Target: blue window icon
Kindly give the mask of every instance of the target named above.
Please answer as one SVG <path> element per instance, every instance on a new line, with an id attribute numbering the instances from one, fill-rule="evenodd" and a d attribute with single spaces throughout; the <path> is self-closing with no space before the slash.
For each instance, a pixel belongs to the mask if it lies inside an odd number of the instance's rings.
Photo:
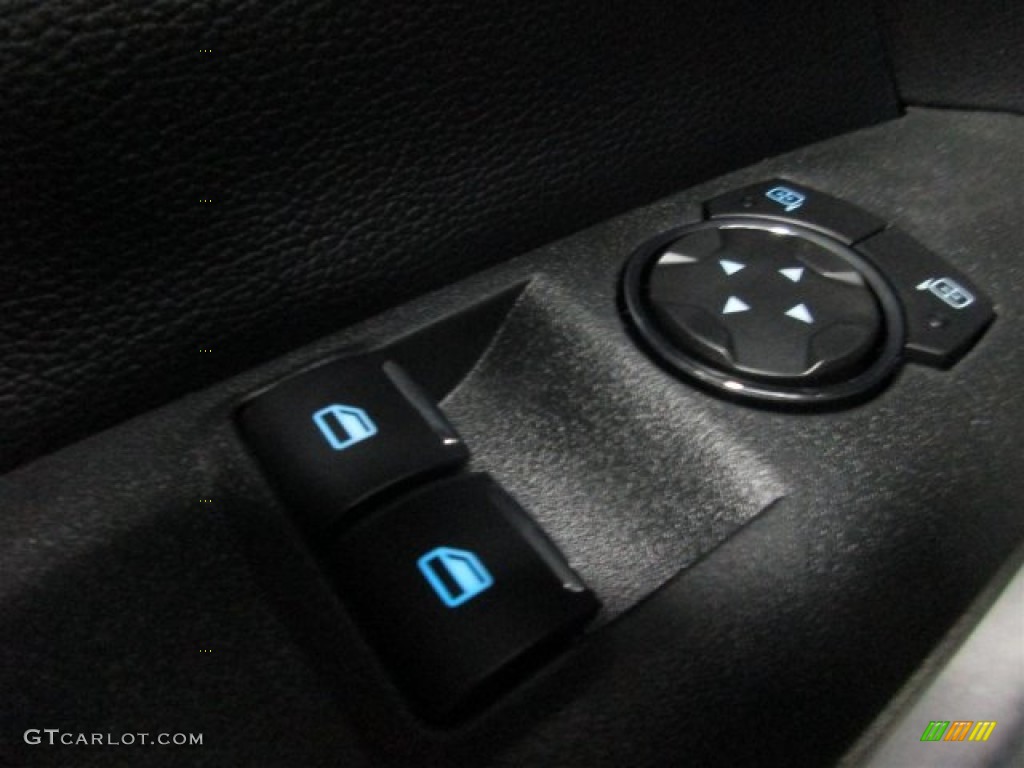
<path id="1" fill-rule="evenodd" d="M 343 451 L 376 435 L 378 430 L 376 425 L 366 412 L 359 408 L 338 404 L 334 404 L 316 411 L 312 416 L 314 423 L 328 443 L 336 451 Z"/>
<path id="2" fill-rule="evenodd" d="M 480 594 L 493 585 L 494 579 L 477 556 L 469 551 L 445 547 L 436 547 L 417 559 L 417 565 L 429 584 L 442 602 L 449 608 L 454 608 L 467 602 Z"/>
<path id="3" fill-rule="evenodd" d="M 786 212 L 790 212 L 799 208 L 806 202 L 806 196 L 796 190 L 783 186 L 779 186 L 771 189 L 765 193 L 765 197 L 782 206 Z"/>

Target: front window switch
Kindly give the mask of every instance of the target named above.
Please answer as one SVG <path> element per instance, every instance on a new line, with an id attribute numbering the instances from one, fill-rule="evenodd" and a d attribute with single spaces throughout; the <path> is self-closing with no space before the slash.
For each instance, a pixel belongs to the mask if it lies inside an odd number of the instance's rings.
<path id="1" fill-rule="evenodd" d="M 249 400 L 241 409 L 238 418 L 242 432 L 264 467 L 308 528 L 317 534 L 336 528 L 350 510 L 374 498 L 404 489 L 416 481 L 436 476 L 459 467 L 469 458 L 466 447 L 438 407 L 395 363 L 371 357 L 343 359 L 302 371 Z"/>

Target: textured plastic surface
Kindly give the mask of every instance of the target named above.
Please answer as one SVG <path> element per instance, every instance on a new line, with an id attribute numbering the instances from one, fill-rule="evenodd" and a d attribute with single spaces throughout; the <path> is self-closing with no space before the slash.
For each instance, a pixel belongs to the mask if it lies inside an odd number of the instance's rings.
<path id="1" fill-rule="evenodd" d="M 668 764 L 821 766 L 836 758 L 870 721 L 1024 536 L 1022 456 L 1024 325 L 1019 298 L 1024 287 L 1019 189 L 1024 188 L 1024 136 L 1020 118 L 912 110 L 906 118 L 780 157 L 609 222 L 103 433 L 9 474 L 0 481 L 0 686 L 5 692 L 0 748 L 13 765 L 463 765 L 656 766 Z M 356 342 L 377 345 L 532 277 L 485 355 L 444 403 L 480 468 L 491 472 L 537 519 L 617 618 L 587 635 L 578 647 L 465 727 L 443 734 L 421 727 L 385 679 L 239 441 L 230 414 L 245 393 Z M 855 410 L 825 414 L 785 414 L 736 407 L 694 390 L 654 366 L 629 338 L 614 301 L 620 270 L 629 253 L 652 235 L 700 216 L 694 206 L 711 196 L 776 173 L 883 214 L 989 291 L 1001 319 L 949 372 L 908 366 L 883 394 Z M 47 727 L 89 732 L 204 732 L 201 749 L 31 747 L 20 740 L 23 729 Z M 621 611 L 681 568 L 684 572 L 626 614 Z"/>
<path id="2" fill-rule="evenodd" d="M 640 204 L 766 156 L 894 116 L 898 109 L 871 9 L 863 3 L 780 0 L 702 5 L 644 0 L 581 7 L 575 0 L 500 0 L 485 3 L 357 0 L 200 0 L 130 3 L 95 0 L 16 0 L 5 4 L 0 73 L 4 93 L 0 303 L 0 400 L 4 406 L 1 471 L 430 290 Z"/>

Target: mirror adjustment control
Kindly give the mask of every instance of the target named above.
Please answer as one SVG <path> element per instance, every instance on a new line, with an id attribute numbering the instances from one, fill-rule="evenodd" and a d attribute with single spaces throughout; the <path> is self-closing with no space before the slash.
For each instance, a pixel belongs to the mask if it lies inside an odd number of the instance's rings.
<path id="1" fill-rule="evenodd" d="M 890 229 L 858 244 L 858 249 L 886 275 L 897 291 L 905 312 L 907 329 L 906 356 L 916 362 L 942 368 L 951 366 L 968 351 L 995 318 L 992 302 L 964 275 L 902 231 Z"/>
<path id="2" fill-rule="evenodd" d="M 807 239 L 739 225 L 727 225 L 697 230 L 677 239 L 652 267 L 649 279 L 649 299 L 665 333 L 681 346 L 716 363 L 756 377 L 799 380 L 810 383 L 845 378 L 873 351 L 882 327 L 881 316 L 870 288 L 857 270 L 835 254 Z"/>
<path id="3" fill-rule="evenodd" d="M 600 605 L 545 535 L 514 500 L 487 475 L 473 474 L 436 482 L 355 524 L 328 552 L 328 561 L 337 575 L 340 594 L 387 669 L 424 719 L 442 724 L 459 718 L 580 630 Z"/>
<path id="4" fill-rule="evenodd" d="M 851 204 L 796 183 L 781 179 L 772 179 L 726 193 L 707 202 L 705 208 L 708 218 L 715 219 L 727 216 L 743 216 L 781 221 L 801 225 L 821 232 L 845 244 L 850 245 L 885 228 L 885 221 Z"/>
<path id="5" fill-rule="evenodd" d="M 346 511 L 380 494 L 403 489 L 413 482 L 455 469 L 468 459 L 467 448 L 437 406 L 395 363 L 370 356 L 342 359 L 302 371 L 256 395 L 241 408 L 238 417 L 241 430 L 257 457 L 310 529 L 317 533 L 336 527 Z"/>
<path id="6" fill-rule="evenodd" d="M 641 338 L 666 365 L 728 395 L 783 404 L 833 403 L 861 396 L 879 387 L 897 366 L 903 342 L 902 315 L 897 299 L 881 274 L 857 252 L 833 239 L 800 226 L 744 217 L 722 217 L 670 231 L 640 249 L 627 266 L 623 281 L 625 305 Z"/>
<path id="7" fill-rule="evenodd" d="M 979 339 L 996 315 L 991 301 L 969 279 L 901 231 L 853 205 L 784 179 L 770 179 L 714 198 L 704 204 L 705 221 L 667 231 L 639 248 L 627 263 L 623 278 L 623 302 L 638 337 L 665 366 L 731 398 L 790 405 L 832 404 L 853 401 L 878 390 L 906 360 L 944 368 L 953 365 Z"/>

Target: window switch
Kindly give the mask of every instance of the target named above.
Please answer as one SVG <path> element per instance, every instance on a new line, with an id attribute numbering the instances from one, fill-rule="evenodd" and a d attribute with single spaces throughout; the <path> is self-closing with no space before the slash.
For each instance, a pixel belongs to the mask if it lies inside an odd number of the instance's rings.
<path id="1" fill-rule="evenodd" d="M 318 534 L 337 527 L 346 512 L 372 498 L 402 490 L 414 482 L 455 469 L 468 459 L 468 450 L 442 412 L 396 364 L 371 357 L 342 359 L 300 372 L 251 399 L 242 408 L 238 417 L 242 432 L 262 464 L 308 527 Z"/>
<path id="2" fill-rule="evenodd" d="M 327 558 L 338 579 L 341 596 L 393 678 L 424 719 L 442 724 L 462 717 L 579 631 L 600 605 L 543 532 L 508 494 L 488 476 L 476 473 L 432 484 L 358 523 L 331 548 Z"/>

